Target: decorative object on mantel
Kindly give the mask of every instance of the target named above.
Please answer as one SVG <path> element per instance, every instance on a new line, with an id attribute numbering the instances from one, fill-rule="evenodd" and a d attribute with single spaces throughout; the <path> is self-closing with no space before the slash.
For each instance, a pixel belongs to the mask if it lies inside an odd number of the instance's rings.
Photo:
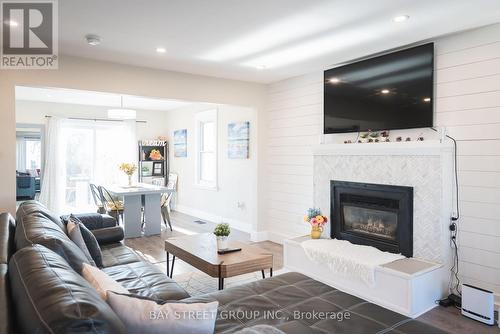
<path id="1" fill-rule="evenodd" d="M 213 232 L 214 234 L 217 238 L 217 249 L 219 250 L 223 250 L 228 248 L 228 237 L 230 233 L 230 228 L 229 224 L 225 223 L 221 223 L 217 225 L 216 226 Z"/>
<path id="2" fill-rule="evenodd" d="M 158 149 L 154 149 L 150 151 L 149 158 L 154 161 L 164 160 L 163 159 L 163 157 L 161 153 Z"/>
<path id="3" fill-rule="evenodd" d="M 187 157 L 187 129 L 183 129 L 179 130 L 175 130 L 174 133 L 174 157 Z"/>
<path id="4" fill-rule="evenodd" d="M 366 132 L 360 133 L 359 138 L 356 142 L 357 143 L 373 143 L 386 142 L 390 142 L 389 133 L 388 129 L 380 132 L 376 131 L 369 130 Z M 349 144 L 354 143 L 350 140 L 346 140 L 345 139 L 344 144 Z"/>
<path id="5" fill-rule="evenodd" d="M 125 173 L 128 177 L 128 186 L 132 186 L 132 176 L 137 169 L 137 167 L 135 164 L 129 163 L 122 163 L 119 167 L 119 169 Z"/>
<path id="6" fill-rule="evenodd" d="M 249 159 L 249 130 L 250 122 L 246 121 L 247 122 L 231 123 L 228 124 L 228 159 Z"/>
<path id="7" fill-rule="evenodd" d="M 304 221 L 309 223 L 311 226 L 311 231 L 310 235 L 312 239 L 318 239 L 320 238 L 323 231 L 323 226 L 328 222 L 327 217 L 322 215 L 321 210 L 318 208 L 309 208 L 306 215 L 304 217 Z"/>

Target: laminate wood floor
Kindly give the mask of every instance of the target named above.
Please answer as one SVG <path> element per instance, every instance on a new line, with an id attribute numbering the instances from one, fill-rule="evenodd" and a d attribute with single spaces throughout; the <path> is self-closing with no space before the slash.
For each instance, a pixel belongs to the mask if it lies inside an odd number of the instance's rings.
<path id="1" fill-rule="evenodd" d="M 162 233 L 158 236 L 145 237 L 126 239 L 125 244 L 134 249 L 147 260 L 161 268 L 165 271 L 166 265 L 166 257 L 164 249 L 164 240 L 171 237 L 208 232 L 212 232 L 215 224 L 210 222 L 205 222 L 201 224 L 194 222 L 200 219 L 191 216 L 176 212 L 172 212 L 172 218 L 173 232 L 164 226 L 162 226 Z M 488 326 L 468 318 L 461 315 L 460 310 L 453 307 L 444 308 L 439 306 L 417 318 L 417 319 L 451 333 L 477 334 L 500 333 L 500 329 L 496 326 Z M 254 244 L 272 253 L 274 257 L 274 268 L 277 273 L 283 268 L 283 246 L 269 241 L 251 243 L 249 234 L 233 229 L 230 237 L 240 241 Z M 176 260 L 174 270 L 174 278 L 179 277 L 185 277 L 191 274 L 197 274 L 201 273 L 195 268 L 179 260 Z M 228 287 L 238 284 L 243 284 L 251 278 L 246 277 L 240 280 L 236 280 L 226 286 Z"/>

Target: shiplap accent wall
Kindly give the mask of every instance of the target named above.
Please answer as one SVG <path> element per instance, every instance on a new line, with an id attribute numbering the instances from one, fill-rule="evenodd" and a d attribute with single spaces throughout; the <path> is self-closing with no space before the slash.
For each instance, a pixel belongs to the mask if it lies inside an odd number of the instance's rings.
<path id="1" fill-rule="evenodd" d="M 461 217 L 459 225 L 460 261 L 460 271 L 463 281 L 496 291 L 497 297 L 500 293 L 500 24 L 441 38 L 435 41 L 436 57 L 435 64 L 436 70 L 435 79 L 436 83 L 435 126 L 445 127 L 450 135 L 458 140 L 458 159 Z M 313 73 L 269 85 L 266 115 L 268 122 L 265 142 L 266 158 L 265 217 L 269 238 L 280 243 L 284 238 L 308 232 L 302 220 L 305 210 L 313 204 L 313 161 L 311 146 L 320 143 L 323 107 L 323 72 Z"/>

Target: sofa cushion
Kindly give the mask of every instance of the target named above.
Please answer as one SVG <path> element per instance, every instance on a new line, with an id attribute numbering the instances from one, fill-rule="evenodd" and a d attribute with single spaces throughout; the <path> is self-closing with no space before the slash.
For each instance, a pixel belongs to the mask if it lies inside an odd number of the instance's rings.
<path id="1" fill-rule="evenodd" d="M 69 224 L 75 224 L 73 225 L 77 226 L 84 243 L 82 246 L 78 245 L 81 250 L 85 253 L 85 249 L 90 254 L 92 261 L 88 262 L 94 262 L 99 268 L 103 268 L 102 259 L 102 255 L 101 250 L 96 238 L 92 233 L 78 218 L 73 215 L 71 215 L 69 219 L 69 223 L 68 222 L 67 228 L 69 228 Z"/>
<path id="2" fill-rule="evenodd" d="M 190 297 L 188 293 L 174 281 L 165 275 L 159 268 L 152 264 L 145 262 L 134 262 L 105 268 L 102 270 L 114 279 L 133 294 L 147 297 L 162 301 L 171 300 L 178 300 Z"/>
<path id="3" fill-rule="evenodd" d="M 103 266 L 104 268 L 119 265 L 136 262 L 140 262 L 141 259 L 134 251 L 120 243 L 114 243 L 112 244 L 102 245 L 101 247 Z"/>
<path id="4" fill-rule="evenodd" d="M 106 303 L 99 297 L 98 293 L 59 256 L 50 250 L 40 245 L 34 245 L 20 250 L 11 258 L 9 265 L 9 273 L 12 295 L 18 319 L 19 332 L 27 333 L 127 333 L 121 321 Z"/>
<path id="5" fill-rule="evenodd" d="M 81 267 L 83 263 L 89 263 L 85 255 L 77 245 L 70 240 L 63 229 L 39 211 L 35 211 L 31 213 L 18 216 L 15 235 L 15 241 L 17 250 L 36 244 L 40 244 L 50 249 L 65 259 L 72 268 L 78 272 L 81 272 Z"/>
<path id="6" fill-rule="evenodd" d="M 91 255 L 83 237 L 82 234 L 81 230 L 79 226 L 80 223 L 77 220 L 73 221 L 70 217 L 70 222 L 66 225 L 69 238 L 80 248 L 86 257 L 88 261 L 92 266 L 96 266 L 96 264 Z"/>
<path id="7" fill-rule="evenodd" d="M 16 221 L 19 221 L 24 215 L 28 215 L 37 212 L 49 219 L 53 222 L 59 226 L 62 231 L 66 232 L 65 226 L 59 217 L 57 217 L 51 213 L 49 209 L 47 209 L 44 205 L 39 202 L 34 200 L 24 201 L 26 202 L 21 203 L 17 210 L 16 215 Z"/>
<path id="8" fill-rule="evenodd" d="M 161 334 L 165 333 L 172 334 L 213 334 L 215 321 L 217 313 L 218 302 L 202 303 L 183 303 L 175 302 L 159 304 L 153 301 L 126 295 L 108 292 L 108 303 L 126 326 L 130 333 L 153 334 Z"/>
<path id="9" fill-rule="evenodd" d="M 107 292 L 111 291 L 123 294 L 127 294 L 130 292 L 122 286 L 116 281 L 100 269 L 90 265 L 84 264 L 82 271 L 82 275 L 91 285 L 99 294 L 103 300 L 107 301 Z"/>
<path id="10" fill-rule="evenodd" d="M 200 302 L 219 301 L 219 313 L 216 325 L 216 333 L 233 333 L 239 330 L 261 324 L 272 325 L 286 333 L 359 333 L 392 332 L 403 334 L 438 333 L 445 334 L 441 330 L 370 303 L 364 300 L 340 291 L 299 273 L 293 272 L 230 288 L 221 291 L 182 300 L 182 302 Z M 243 317 L 231 316 L 231 314 L 243 314 Z"/>

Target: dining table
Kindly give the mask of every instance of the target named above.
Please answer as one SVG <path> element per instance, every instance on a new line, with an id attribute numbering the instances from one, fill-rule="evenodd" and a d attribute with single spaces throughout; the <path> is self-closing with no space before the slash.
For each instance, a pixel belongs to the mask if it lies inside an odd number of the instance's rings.
<path id="1" fill-rule="evenodd" d="M 142 207 L 144 201 L 144 236 L 161 234 L 161 224 L 162 220 L 161 211 L 161 197 L 163 193 L 168 193 L 169 189 L 167 187 L 143 183 L 138 183 L 129 186 L 119 185 L 110 185 L 105 187 L 112 196 L 123 197 L 124 201 L 123 224 L 125 238 L 132 238 L 142 236 Z"/>

